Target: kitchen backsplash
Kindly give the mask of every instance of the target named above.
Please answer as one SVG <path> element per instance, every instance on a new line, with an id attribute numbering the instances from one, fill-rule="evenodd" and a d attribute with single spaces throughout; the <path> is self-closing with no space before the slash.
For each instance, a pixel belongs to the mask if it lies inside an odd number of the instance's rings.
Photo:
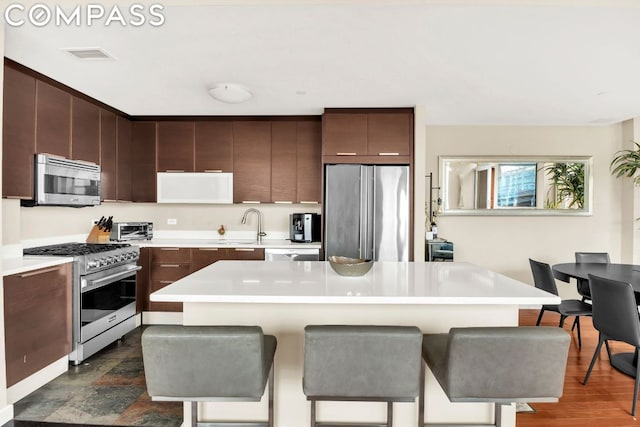
<path id="1" fill-rule="evenodd" d="M 56 236 L 88 234 L 91 228 L 92 221 L 97 220 L 102 216 L 113 216 L 113 222 L 140 221 L 150 221 L 154 223 L 154 229 L 170 231 L 187 230 L 217 230 L 222 224 L 228 231 L 251 231 L 256 229 L 257 216 L 251 215 L 246 225 L 241 225 L 241 219 L 245 210 L 252 207 L 261 210 L 263 218 L 263 227 L 266 232 L 288 233 L 289 214 L 296 212 L 321 213 L 321 205 L 278 205 L 274 204 L 222 205 L 175 205 L 148 203 L 124 203 L 108 202 L 96 207 L 75 208 L 63 207 L 35 207 L 31 208 L 21 207 L 19 200 L 3 199 L 3 245 L 17 244 L 24 240 L 38 239 Z M 168 224 L 171 220 L 175 220 L 175 224 Z"/>

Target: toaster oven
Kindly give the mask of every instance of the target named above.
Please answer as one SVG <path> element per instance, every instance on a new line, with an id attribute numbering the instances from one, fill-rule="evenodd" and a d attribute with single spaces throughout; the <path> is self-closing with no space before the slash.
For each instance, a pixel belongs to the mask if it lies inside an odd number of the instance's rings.
<path id="1" fill-rule="evenodd" d="M 110 236 L 110 241 L 120 241 L 143 240 L 151 240 L 153 237 L 153 222 L 118 222 L 113 224 Z"/>

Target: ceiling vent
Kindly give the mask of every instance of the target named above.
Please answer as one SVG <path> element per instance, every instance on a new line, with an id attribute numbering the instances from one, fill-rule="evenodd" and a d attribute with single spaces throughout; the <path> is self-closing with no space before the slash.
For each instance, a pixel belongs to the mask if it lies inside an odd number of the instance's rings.
<path id="1" fill-rule="evenodd" d="M 106 52 L 100 48 L 67 48 L 62 49 L 79 59 L 84 60 L 102 60 L 115 59 Z"/>

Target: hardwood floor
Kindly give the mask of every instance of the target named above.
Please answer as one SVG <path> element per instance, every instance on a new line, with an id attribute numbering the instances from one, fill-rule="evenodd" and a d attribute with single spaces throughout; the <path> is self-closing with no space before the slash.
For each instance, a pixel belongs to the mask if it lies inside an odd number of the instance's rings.
<path id="1" fill-rule="evenodd" d="M 596 347 L 599 333 L 594 329 L 590 318 L 581 316 L 582 348 L 578 349 L 576 330 L 573 332 L 565 378 L 564 394 L 558 403 L 532 403 L 536 413 L 517 413 L 517 427 L 601 427 L 634 426 L 640 425 L 640 404 L 637 411 L 637 419 L 630 415 L 633 396 L 634 379 L 611 367 L 604 346 L 594 367 L 587 386 L 581 385 Z M 520 325 L 535 325 L 539 310 L 520 310 Z M 559 316 L 555 313 L 545 312 L 542 322 L 543 325 L 558 326 Z M 611 342 L 612 353 L 633 351 L 633 347 L 620 343 Z M 569 317 L 565 323 L 565 330 L 569 331 L 574 319 Z"/>

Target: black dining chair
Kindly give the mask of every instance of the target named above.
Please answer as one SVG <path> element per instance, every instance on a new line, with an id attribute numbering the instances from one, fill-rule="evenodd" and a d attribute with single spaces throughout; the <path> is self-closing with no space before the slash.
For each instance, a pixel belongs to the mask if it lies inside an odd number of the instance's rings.
<path id="1" fill-rule="evenodd" d="M 608 340 L 622 341 L 635 347 L 633 358 L 636 362 L 634 397 L 632 406 L 631 415 L 635 416 L 640 380 L 640 365 L 637 361 L 640 347 L 640 320 L 638 314 L 638 308 L 635 301 L 632 284 L 599 277 L 589 274 L 589 278 L 593 305 L 593 325 L 599 333 L 598 344 L 583 382 L 586 385 L 600 351 L 603 343 L 608 344 Z M 610 362 L 613 358 L 607 344 L 607 351 Z"/>
<path id="2" fill-rule="evenodd" d="M 591 305 L 583 301 L 575 299 L 567 299 L 560 302 L 562 303 L 555 305 L 543 305 L 540 311 L 536 324 L 537 327 L 540 323 L 543 315 L 545 311 L 552 311 L 560 314 L 559 327 L 563 328 L 566 317 L 576 316 L 576 322 L 578 338 L 578 345 L 581 349 L 581 333 L 579 319 L 580 316 L 591 316 Z M 558 292 L 552 270 L 549 264 L 544 263 L 529 259 L 534 281 L 535 287 L 558 296 Z"/>
<path id="3" fill-rule="evenodd" d="M 610 257 L 608 253 L 604 252 L 575 252 L 575 263 L 585 263 L 608 264 L 610 263 Z M 592 299 L 591 298 L 589 286 L 589 281 L 582 279 L 577 279 L 577 289 L 578 293 L 582 296 L 583 301 Z"/>

